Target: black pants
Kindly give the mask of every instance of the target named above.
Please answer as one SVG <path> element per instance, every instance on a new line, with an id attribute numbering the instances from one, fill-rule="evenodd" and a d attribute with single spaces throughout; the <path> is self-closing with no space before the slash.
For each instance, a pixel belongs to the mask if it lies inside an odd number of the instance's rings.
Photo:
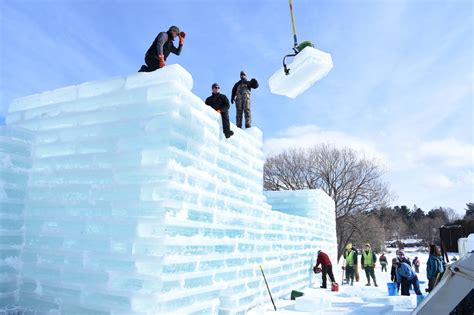
<path id="1" fill-rule="evenodd" d="M 146 65 L 142 65 L 139 71 L 140 72 L 151 72 L 156 70 L 160 68 L 159 64 L 159 60 L 153 56 L 149 55 L 146 55 L 145 57 L 145 61 Z"/>
<path id="2" fill-rule="evenodd" d="M 401 295 L 410 295 L 409 293 L 409 289 L 407 279 L 405 277 L 401 277 L 400 284 L 400 289 Z"/>
<path id="3" fill-rule="evenodd" d="M 417 296 L 422 294 L 419 287 L 419 284 L 417 276 L 413 277 L 415 278 L 409 280 L 403 277 L 402 276 L 401 291 L 401 295 L 403 295 L 410 296 L 409 289 L 410 289 L 412 285 L 415 292 Z"/>
<path id="4" fill-rule="evenodd" d="M 225 111 L 221 111 L 222 124 L 223 128 L 223 133 L 227 136 L 230 132 L 231 131 L 230 128 L 229 115 L 227 110 Z"/>
<path id="5" fill-rule="evenodd" d="M 431 277 L 433 278 L 428 278 L 428 292 L 431 292 L 434 288 L 436 280 L 436 277 Z"/>
<path id="6" fill-rule="evenodd" d="M 357 268 L 357 265 L 353 266 L 350 266 L 346 265 L 345 268 L 346 281 L 349 283 L 349 279 L 351 282 L 350 281 L 351 285 L 354 281 L 355 273 L 354 268 Z"/>
<path id="7" fill-rule="evenodd" d="M 370 278 L 372 278 L 374 283 L 375 284 L 376 284 L 376 280 L 374 270 L 374 268 L 369 266 L 365 266 L 364 269 L 365 271 L 368 284 L 370 284 Z"/>
<path id="8" fill-rule="evenodd" d="M 329 277 L 332 282 L 336 282 L 332 271 L 332 265 L 328 265 L 330 266 L 322 266 L 322 286 L 325 287 L 327 286 L 327 275 L 329 275 Z"/>

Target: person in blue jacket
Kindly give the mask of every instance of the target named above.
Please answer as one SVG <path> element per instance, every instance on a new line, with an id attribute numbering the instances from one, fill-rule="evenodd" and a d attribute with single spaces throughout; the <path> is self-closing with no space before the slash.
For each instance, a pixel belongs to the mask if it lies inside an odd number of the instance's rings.
<path id="1" fill-rule="evenodd" d="M 402 283 L 401 288 L 401 295 L 410 296 L 409 290 L 412 285 L 417 296 L 422 294 L 419 287 L 419 282 L 416 274 L 412 267 L 405 262 L 400 262 L 397 258 L 393 258 L 392 263 L 396 268 L 396 279 L 398 284 Z"/>
<path id="2" fill-rule="evenodd" d="M 436 279 L 438 278 L 438 282 L 443 273 L 444 269 L 442 257 L 439 252 L 439 250 L 436 245 L 432 244 L 430 246 L 430 252 L 429 257 L 427 262 L 427 266 L 428 290 L 429 293 L 434 287 L 436 283 Z"/>

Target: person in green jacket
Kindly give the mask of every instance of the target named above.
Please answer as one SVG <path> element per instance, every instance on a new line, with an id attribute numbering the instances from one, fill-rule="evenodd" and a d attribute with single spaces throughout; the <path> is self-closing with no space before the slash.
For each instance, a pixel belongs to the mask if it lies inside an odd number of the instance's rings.
<path id="1" fill-rule="evenodd" d="M 432 244 L 430 246 L 430 252 L 429 257 L 427 263 L 427 267 L 428 289 L 429 293 L 435 286 L 441 277 L 444 271 L 443 260 L 439 250 L 436 245 Z"/>
<path id="2" fill-rule="evenodd" d="M 368 242 L 366 245 L 365 243 L 365 248 L 362 252 L 361 257 L 361 266 L 365 271 L 367 279 L 367 283 L 366 286 L 370 286 L 370 278 L 372 278 L 375 286 L 379 286 L 377 285 L 374 271 L 375 265 L 377 259 L 375 253 L 371 250 L 371 246 Z"/>
<path id="3" fill-rule="evenodd" d="M 351 243 L 350 243 L 346 246 L 346 250 L 344 254 L 345 264 L 346 265 L 342 268 L 345 269 L 346 282 L 349 283 L 349 279 L 350 281 L 350 285 L 353 285 L 355 273 L 354 272 L 356 266 L 357 268 L 357 253 L 354 248 L 353 248 Z"/>

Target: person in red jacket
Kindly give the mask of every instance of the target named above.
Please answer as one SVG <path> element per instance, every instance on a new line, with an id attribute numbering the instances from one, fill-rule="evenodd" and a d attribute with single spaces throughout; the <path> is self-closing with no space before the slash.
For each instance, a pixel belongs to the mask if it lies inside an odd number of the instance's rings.
<path id="1" fill-rule="evenodd" d="M 318 250 L 318 253 L 316 265 L 312 268 L 315 273 L 319 273 L 320 269 L 322 272 L 322 283 L 321 288 L 327 288 L 327 275 L 329 275 L 331 282 L 336 282 L 332 271 L 332 265 L 328 255 L 320 250 Z M 321 263 L 321 269 L 318 267 Z"/>

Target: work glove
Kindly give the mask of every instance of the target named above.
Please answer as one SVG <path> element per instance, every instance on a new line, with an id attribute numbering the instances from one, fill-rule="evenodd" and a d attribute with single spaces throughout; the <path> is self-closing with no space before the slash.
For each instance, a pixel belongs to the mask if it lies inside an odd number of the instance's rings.
<path id="1" fill-rule="evenodd" d="M 184 45 L 185 36 L 186 36 L 185 32 L 180 32 L 179 37 L 179 43 L 180 45 Z"/>
<path id="2" fill-rule="evenodd" d="M 259 86 L 258 81 L 254 78 L 253 77 L 250 81 L 250 87 L 254 89 L 257 89 Z"/>
<path id="3" fill-rule="evenodd" d="M 234 102 L 234 99 L 231 99 L 231 104 L 235 103 Z"/>
<path id="4" fill-rule="evenodd" d="M 346 269 L 345 266 L 342 266 L 342 270 L 345 270 Z"/>
<path id="5" fill-rule="evenodd" d="M 215 110 L 219 113 L 221 113 L 221 110 L 219 109 Z"/>
<path id="6" fill-rule="evenodd" d="M 159 56 L 159 64 L 160 68 L 166 67 L 164 66 L 166 65 L 165 62 L 164 55 L 162 54 L 160 55 Z"/>

